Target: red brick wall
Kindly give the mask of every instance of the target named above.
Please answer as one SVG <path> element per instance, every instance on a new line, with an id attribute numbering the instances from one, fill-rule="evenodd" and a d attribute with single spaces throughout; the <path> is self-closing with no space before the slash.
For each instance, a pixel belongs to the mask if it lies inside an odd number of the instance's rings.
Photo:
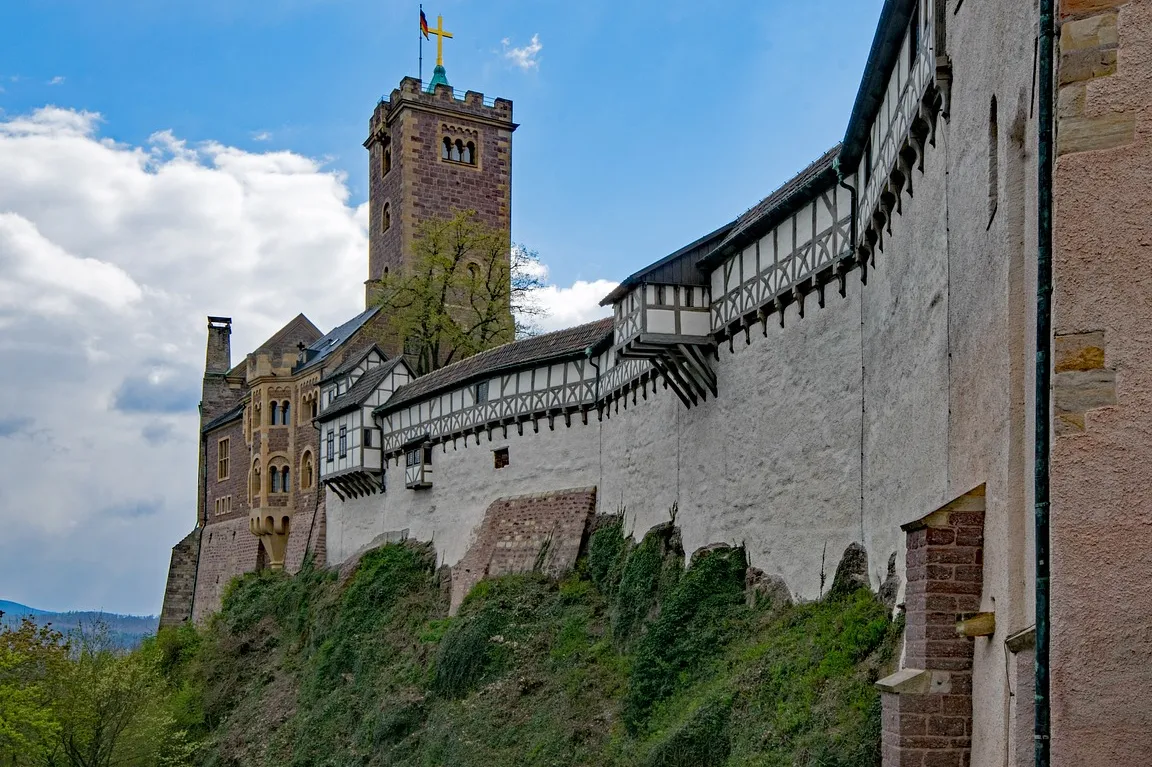
<path id="1" fill-rule="evenodd" d="M 883 767 L 965 767 L 969 764 L 972 729 L 972 680 L 973 640 L 957 634 L 956 623 L 979 611 L 983 577 L 984 490 L 983 486 L 920 521 L 906 526 L 907 540 L 905 611 L 906 617 L 903 690 L 891 691 L 899 674 L 880 683 L 883 693 Z M 915 671 L 925 672 L 913 677 Z"/>
<path id="2" fill-rule="evenodd" d="M 205 463 L 205 523 L 211 524 L 231 519 L 247 518 L 249 505 L 248 498 L 249 468 L 251 464 L 248 447 L 244 438 L 242 417 L 204 435 Z M 219 442 L 224 438 L 229 439 L 229 477 L 222 481 L 218 479 Z M 216 500 L 231 495 L 231 514 L 216 514 Z"/>
<path id="3" fill-rule="evenodd" d="M 195 598 L 191 618 L 198 623 L 220 608 L 223 591 L 230 581 L 238 575 L 256 570 L 259 550 L 259 539 L 249 532 L 247 515 L 241 518 L 233 518 L 206 526 L 200 534 L 199 566 L 196 577 Z"/>
<path id="4" fill-rule="evenodd" d="M 452 568 L 451 612 L 455 612 L 471 588 L 484 577 L 532 571 L 541 559 L 541 570 L 554 576 L 574 567 L 595 512 L 596 502 L 596 487 L 589 487 L 499 499 L 489 506 L 472 545 L 459 563 Z"/>

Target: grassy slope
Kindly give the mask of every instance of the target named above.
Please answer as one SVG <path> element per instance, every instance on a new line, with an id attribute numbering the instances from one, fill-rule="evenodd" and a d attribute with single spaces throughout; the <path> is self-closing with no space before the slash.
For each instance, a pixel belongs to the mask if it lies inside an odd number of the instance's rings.
<path id="1" fill-rule="evenodd" d="M 677 531 L 669 525 L 652 530 L 638 546 L 630 544 L 613 524 L 594 533 L 589 556 L 574 574 L 559 583 L 534 574 L 482 581 L 450 620 L 430 549 L 393 544 L 369 553 L 343 587 L 332 573 L 308 568 L 295 578 L 266 574 L 240 580 L 226 599 L 224 610 L 205 631 L 162 632 L 170 675 L 182 688 L 183 718 L 205 738 L 205 764 L 232 767 L 266 765 L 403 765 L 501 767 L 505 765 L 631 765 L 708 767 L 712 765 L 816 765 L 834 767 L 879 764 L 879 702 L 872 683 L 891 654 L 898 628 L 887 620 L 885 608 L 866 590 L 800 606 L 745 605 L 743 550 L 725 549 L 705 553 L 684 570 Z"/>

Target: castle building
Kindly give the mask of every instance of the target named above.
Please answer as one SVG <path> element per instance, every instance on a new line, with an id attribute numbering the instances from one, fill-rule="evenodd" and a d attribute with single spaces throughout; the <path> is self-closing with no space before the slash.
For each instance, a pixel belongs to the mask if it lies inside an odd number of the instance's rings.
<path id="1" fill-rule="evenodd" d="M 883 679 L 883 765 L 1032 765 L 1034 720 L 1050 715 L 1051 765 L 1139 765 L 1152 753 L 1152 650 L 1149 645 L 1152 448 L 1152 276 L 1136 267 L 1147 252 L 1152 169 L 1152 2 L 1060 0 L 1053 78 L 1047 83 L 1046 20 L 1031 3 L 974 4 L 941 0 L 886 0 L 843 141 L 747 211 L 629 277 L 605 299 L 611 318 L 497 347 L 417 378 L 398 355 L 381 345 L 317 375 L 315 503 L 309 531 L 288 514 L 285 567 L 306 549 L 333 567 L 386 540 L 433 540 L 441 564 L 450 568 L 453 610 L 479 578 L 536 568 L 556 573 L 574 565 L 595 515 L 624 510 L 636 536 L 675 515 L 687 552 L 718 543 L 746 546 L 754 581 L 775 580 L 797 600 L 818 599 L 841 551 L 867 561 L 859 577 L 890 592 L 907 622 L 898 670 Z M 317 332 L 300 324 L 249 359 L 244 376 L 227 369 L 225 320 L 211 319 L 205 396 L 218 422 L 206 421 L 202 466 L 220 472 L 219 433 L 248 435 L 249 412 L 280 400 L 275 353 L 292 336 Z M 204 538 L 230 530 L 206 517 L 174 552 L 165 620 L 201 616 L 217 607 L 218 592 L 180 586 L 188 579 L 229 576 L 259 564 L 252 537 L 212 548 Z M 425 153 L 406 167 L 464 164 L 467 131 L 448 135 L 446 118 L 414 144 Z M 245 441 L 244 460 L 276 461 L 263 436 Z M 1036 469 L 1050 471 L 1049 499 L 1034 495 Z M 383 271 L 390 263 L 374 239 L 371 269 Z M 1050 614 L 1036 601 L 1051 568 Z M 1038 660 L 1051 695 L 1033 696 Z M 402 214 L 415 227 L 426 209 L 414 205 Z M 425 104 L 417 82 L 400 90 Z M 436 175 L 429 170 L 424 193 L 436 195 Z M 386 139 L 369 140 L 370 151 L 386 152 Z M 511 121 L 477 127 L 512 132 Z M 1041 309 L 1051 296 L 1051 329 Z M 1046 268 L 1051 226 L 1051 287 Z M 494 150 L 483 138 L 482 164 Z"/>

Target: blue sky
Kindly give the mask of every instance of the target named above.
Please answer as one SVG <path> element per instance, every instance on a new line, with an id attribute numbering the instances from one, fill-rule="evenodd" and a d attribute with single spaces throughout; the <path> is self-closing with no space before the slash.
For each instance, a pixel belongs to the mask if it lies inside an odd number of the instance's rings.
<path id="1" fill-rule="evenodd" d="M 148 613 L 159 611 L 170 548 L 194 526 L 198 399 L 207 314 L 232 315 L 234 362 L 302 310 L 324 330 L 360 312 L 367 270 L 365 125 L 377 100 L 417 69 L 417 5 L 355 0 L 4 0 L 0 5 L 0 358 L 21 361 L 0 370 L 0 597 L 43 608 Z M 548 329 L 587 320 L 616 281 L 737 216 L 837 142 L 843 134 L 883 0 L 766 0 L 714 6 L 682 0 L 647 3 L 446 0 L 425 10 L 457 36 L 444 44 L 448 77 L 455 87 L 513 99 L 519 128 L 513 141 L 513 238 L 538 251 L 549 270 Z M 430 76 L 435 43 L 425 43 L 425 77 Z"/>
<path id="2" fill-rule="evenodd" d="M 514 141 L 514 238 L 540 251 L 558 282 L 601 277 L 615 280 L 729 220 L 841 138 L 882 0 L 766 0 L 718 4 L 672 0 L 662 3 L 588 1 L 580 3 L 445 0 L 425 7 L 434 25 L 437 12 L 457 37 L 446 42 L 446 66 L 452 84 L 514 99 L 519 128 Z M 190 141 L 211 140 L 256 150 L 282 148 L 327 160 L 347 173 L 354 203 L 366 195 L 365 125 L 376 100 L 417 68 L 416 4 L 351 0 L 203 0 L 192 2 L 145 0 L 8 0 L 0 14 L 0 106 L 14 113 L 49 103 L 99 112 L 105 117 L 103 135 L 134 144 L 165 128 Z M 535 34 L 541 46 L 536 67 L 524 71 L 504 56 L 504 38 L 514 47 L 528 45 Z M 435 44 L 425 44 L 426 77 L 431 68 Z"/>

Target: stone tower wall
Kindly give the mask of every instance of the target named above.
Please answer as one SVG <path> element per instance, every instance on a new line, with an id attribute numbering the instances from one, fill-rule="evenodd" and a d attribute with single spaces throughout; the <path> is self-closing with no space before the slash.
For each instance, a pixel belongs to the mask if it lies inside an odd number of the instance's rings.
<path id="1" fill-rule="evenodd" d="M 412 245 L 422 221 L 450 217 L 460 210 L 475 210 L 483 224 L 507 232 L 510 240 L 511 210 L 511 138 L 516 126 L 512 121 L 512 102 L 500 98 L 487 107 L 482 94 L 469 91 L 462 100 L 455 97 L 451 87 L 440 85 L 434 94 L 421 92 L 418 80 L 405 78 L 389 98 L 378 104 L 371 119 L 369 137 L 364 146 L 369 150 L 370 206 L 369 281 L 380 279 L 386 268 L 391 271 L 402 267 L 412 256 Z M 475 142 L 477 152 L 474 165 L 442 159 L 441 144 L 445 137 Z M 391 146 L 391 170 L 383 173 L 383 155 L 386 142 Z M 384 203 L 390 205 L 390 228 L 383 228 Z"/>

